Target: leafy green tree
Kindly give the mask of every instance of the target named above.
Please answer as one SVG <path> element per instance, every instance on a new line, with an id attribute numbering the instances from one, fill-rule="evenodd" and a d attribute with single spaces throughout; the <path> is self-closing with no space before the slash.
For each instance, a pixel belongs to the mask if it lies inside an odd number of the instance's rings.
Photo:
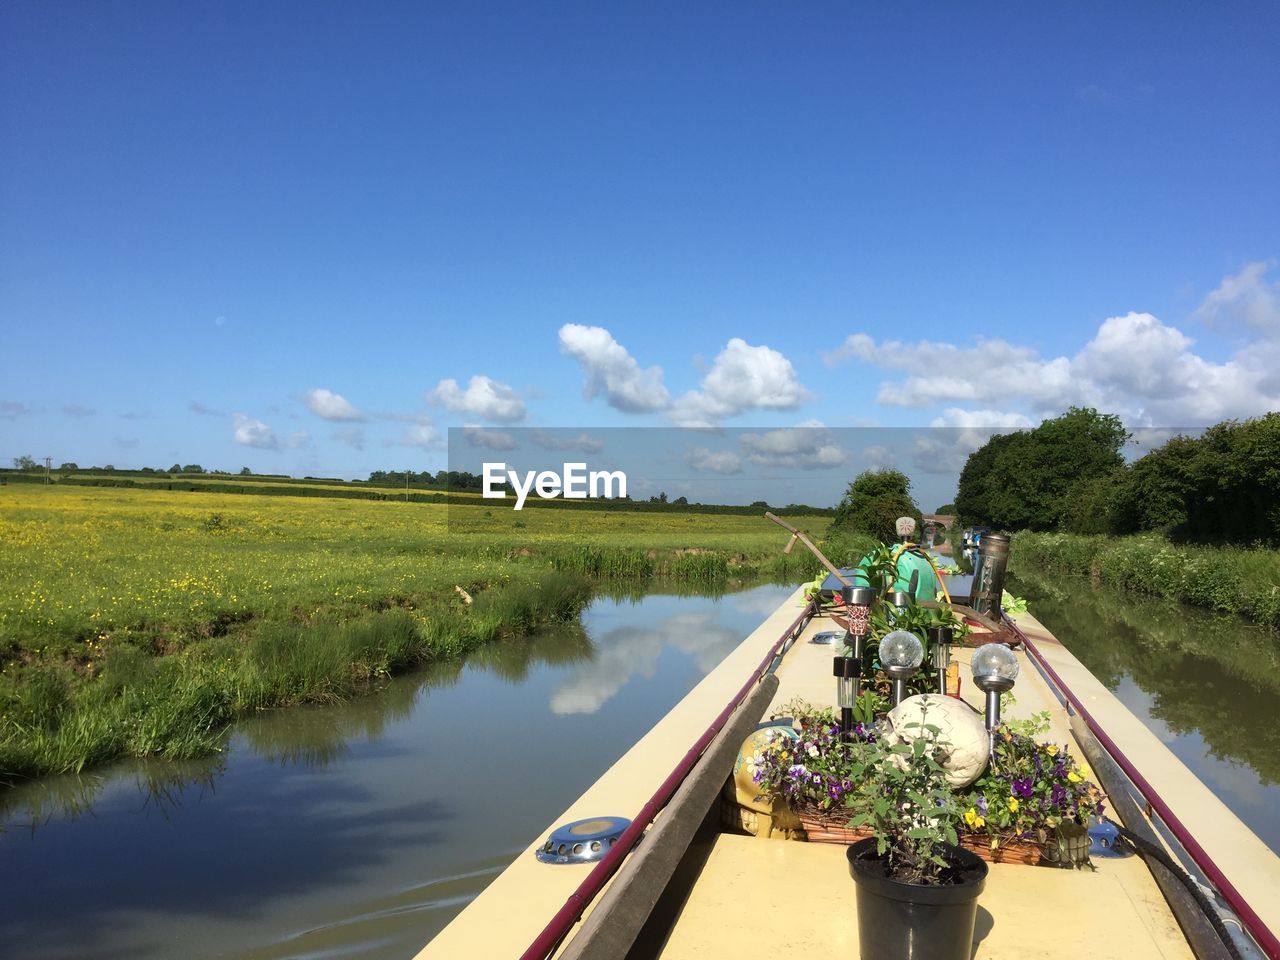
<path id="1" fill-rule="evenodd" d="M 1200 441 L 1193 437 L 1178 436 L 1131 464 L 1118 479 L 1110 520 L 1110 533 L 1124 534 L 1153 530 L 1169 533 L 1187 523 L 1189 505 L 1208 465 L 1204 463 L 1204 451 Z"/>
<path id="2" fill-rule="evenodd" d="M 938 507 L 934 512 L 935 515 L 947 516 L 956 514 L 956 505 L 953 503 L 949 503 Z"/>
<path id="3" fill-rule="evenodd" d="M 850 482 L 842 499 L 836 508 L 831 527 L 833 533 L 865 534 L 887 543 L 897 541 L 895 522 L 899 517 L 910 516 L 916 519 L 918 531 L 922 520 L 921 512 L 910 495 L 910 480 L 903 472 L 894 469 L 866 470 Z"/>
<path id="4" fill-rule="evenodd" d="M 990 524 L 993 511 L 991 501 L 993 490 L 997 488 L 994 475 L 997 460 L 1002 457 L 1006 446 L 1015 442 L 1019 434 L 994 434 L 985 444 L 969 456 L 960 474 L 956 500 L 956 510 L 964 525 L 983 523 Z"/>
<path id="5" fill-rule="evenodd" d="M 39 465 L 36 460 L 29 455 L 23 455 L 13 459 L 14 468 L 18 470 L 30 470 L 38 468 Z"/>
<path id="6" fill-rule="evenodd" d="M 1115 473 L 1124 465 L 1121 449 L 1130 436 L 1118 417 L 1087 408 L 1072 408 L 1060 417 L 1046 420 L 1032 430 L 994 436 L 970 457 L 961 473 L 955 506 L 966 523 L 982 523 L 1009 530 L 1051 530 L 1063 527 L 1070 505 L 1085 494 L 1098 479 Z"/>
<path id="7" fill-rule="evenodd" d="M 1099 476 L 1076 486 L 1069 502 L 1064 505 L 1059 528 L 1070 533 L 1085 534 L 1107 534 L 1115 532 L 1121 497 L 1126 486 L 1127 470 L 1123 468 L 1110 473 Z"/>

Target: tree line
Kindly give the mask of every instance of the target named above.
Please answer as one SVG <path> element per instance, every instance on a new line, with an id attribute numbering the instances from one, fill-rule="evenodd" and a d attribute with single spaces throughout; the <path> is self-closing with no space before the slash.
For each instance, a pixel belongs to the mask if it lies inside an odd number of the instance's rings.
<path id="1" fill-rule="evenodd" d="M 1005 529 L 1119 535 L 1156 530 L 1181 543 L 1280 545 L 1280 411 L 1256 418 L 1220 422 L 1198 436 L 1176 435 L 1135 461 L 1126 462 L 1122 450 L 1133 439 L 1118 417 L 1087 408 L 1071 408 L 1065 415 L 1044 421 L 1035 429 L 994 436 L 969 457 L 959 479 L 956 509 L 963 522 Z"/>

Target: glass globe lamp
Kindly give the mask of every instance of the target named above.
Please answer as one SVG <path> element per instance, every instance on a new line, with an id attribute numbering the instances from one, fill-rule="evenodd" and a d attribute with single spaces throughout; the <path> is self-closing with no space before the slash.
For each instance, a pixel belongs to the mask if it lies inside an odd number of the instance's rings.
<path id="1" fill-rule="evenodd" d="M 896 708 L 905 695 L 905 681 L 915 674 L 923 661 L 924 647 L 920 639 L 913 633 L 903 630 L 896 630 L 887 634 L 881 639 L 879 647 L 879 657 L 882 668 L 893 682 L 893 703 Z"/>
<path id="2" fill-rule="evenodd" d="M 1013 687 L 1020 670 L 1016 654 L 1005 644 L 994 642 L 978 647 L 970 660 L 974 684 L 986 694 L 986 704 L 985 717 L 988 730 L 993 730 L 1000 720 L 1000 695 Z"/>

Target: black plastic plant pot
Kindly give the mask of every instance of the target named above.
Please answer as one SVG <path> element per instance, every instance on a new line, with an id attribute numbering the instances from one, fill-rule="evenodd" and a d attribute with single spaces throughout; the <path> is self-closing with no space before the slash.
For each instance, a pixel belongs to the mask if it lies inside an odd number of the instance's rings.
<path id="1" fill-rule="evenodd" d="M 976 854 L 958 847 L 947 847 L 945 855 L 958 869 L 961 880 L 956 884 L 928 886 L 904 883 L 884 877 L 883 861 L 876 856 L 876 840 L 870 838 L 854 842 L 847 850 L 850 873 L 856 885 L 861 957 L 877 960 L 970 960 L 978 899 L 984 888 L 989 866 Z"/>

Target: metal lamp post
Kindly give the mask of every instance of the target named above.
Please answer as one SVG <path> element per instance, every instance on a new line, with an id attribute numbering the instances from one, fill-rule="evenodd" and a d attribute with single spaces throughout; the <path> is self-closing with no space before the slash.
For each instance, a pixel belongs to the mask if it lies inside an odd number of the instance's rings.
<path id="1" fill-rule="evenodd" d="M 887 634 L 880 640 L 879 657 L 881 665 L 893 682 L 893 706 L 898 706 L 904 697 L 906 680 L 917 672 L 923 660 L 924 646 L 920 639 L 914 634 L 904 630 L 896 630 Z"/>
<path id="2" fill-rule="evenodd" d="M 933 664 L 938 671 L 939 677 L 939 694 L 947 695 L 947 672 L 951 659 L 951 645 L 953 638 L 953 630 L 948 627 L 932 627 L 928 629 L 933 652 Z"/>
<path id="3" fill-rule="evenodd" d="M 979 647 L 970 659 L 974 684 L 986 694 L 985 722 L 989 731 L 993 730 L 1000 720 L 1000 695 L 1013 687 L 1020 669 L 1016 655 L 1008 646 L 994 641 Z"/>

